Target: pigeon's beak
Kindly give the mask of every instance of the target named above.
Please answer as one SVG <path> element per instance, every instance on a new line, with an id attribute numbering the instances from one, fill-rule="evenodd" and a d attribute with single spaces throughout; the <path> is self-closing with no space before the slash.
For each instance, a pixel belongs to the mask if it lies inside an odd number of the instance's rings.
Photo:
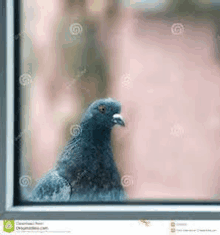
<path id="1" fill-rule="evenodd" d="M 123 118 L 120 114 L 114 114 L 113 117 L 113 122 L 116 124 L 123 126 L 125 126 L 125 122 Z"/>

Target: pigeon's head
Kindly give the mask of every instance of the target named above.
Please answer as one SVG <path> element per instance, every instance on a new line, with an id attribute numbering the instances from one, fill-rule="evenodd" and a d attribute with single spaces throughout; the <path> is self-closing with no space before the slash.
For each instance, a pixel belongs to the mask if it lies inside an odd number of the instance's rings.
<path id="1" fill-rule="evenodd" d="M 111 98 L 107 98 L 105 99 L 101 99 L 97 100 L 88 106 L 87 110 L 84 114 L 83 121 L 91 123 L 93 125 L 98 128 L 99 127 L 106 127 L 111 128 L 115 125 L 117 124 L 125 127 L 125 123 L 123 118 L 120 114 L 121 110 L 121 103 Z"/>

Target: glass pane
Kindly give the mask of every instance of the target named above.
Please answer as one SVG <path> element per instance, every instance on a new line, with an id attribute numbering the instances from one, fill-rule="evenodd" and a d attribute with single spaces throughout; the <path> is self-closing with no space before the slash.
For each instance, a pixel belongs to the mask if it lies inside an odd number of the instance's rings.
<path id="1" fill-rule="evenodd" d="M 76 164 L 75 169 L 67 173 L 66 168 L 59 172 L 59 176 L 70 184 L 73 190 L 83 188 L 80 192 L 82 197 L 97 189 L 97 193 L 119 190 L 118 181 L 124 189 L 130 200 L 152 200 L 156 199 L 189 200 L 202 200 L 217 199 L 220 191 L 219 183 L 220 151 L 220 99 L 219 95 L 220 83 L 219 76 L 220 72 L 218 52 L 220 42 L 218 14 L 210 1 L 194 1 L 180 4 L 173 1 L 85 1 L 23 0 L 21 4 L 22 13 L 20 34 L 15 36 L 15 40 L 20 40 L 21 52 L 21 73 L 19 78 L 21 91 L 21 105 L 20 110 L 22 131 L 15 139 L 21 139 L 21 154 L 19 182 L 23 201 L 25 201 L 40 179 L 55 167 L 69 141 L 74 150 L 66 165 Z M 97 142 L 98 134 L 91 135 L 95 144 L 91 145 L 91 139 L 84 139 L 83 146 L 75 144 L 85 129 L 81 130 L 81 119 L 90 103 L 102 98 L 112 97 L 121 103 L 121 115 L 125 121 L 125 126 L 119 124 L 112 128 L 111 135 L 112 154 L 108 155 L 104 147 L 100 150 Z M 90 112 L 98 131 L 100 120 L 107 120 L 102 118 L 107 116 L 119 122 L 120 116 L 114 116 L 119 110 L 110 111 L 110 107 L 105 103 Z M 104 135 L 100 145 L 109 143 Z M 115 162 L 117 168 L 108 165 L 111 160 Z M 86 164 L 79 163 L 78 158 L 84 159 Z M 114 175 L 115 171 L 119 173 L 120 180 Z M 104 200 L 112 197 L 105 194 Z M 79 151 L 76 157 L 77 147 Z"/>

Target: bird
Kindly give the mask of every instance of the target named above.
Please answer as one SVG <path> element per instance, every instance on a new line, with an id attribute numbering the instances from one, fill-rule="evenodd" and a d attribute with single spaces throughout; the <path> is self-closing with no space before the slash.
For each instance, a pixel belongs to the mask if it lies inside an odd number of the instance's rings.
<path id="1" fill-rule="evenodd" d="M 58 159 L 56 166 L 40 179 L 32 191 L 28 200 L 34 202 L 86 202 L 115 201 L 124 201 L 128 199 L 128 195 L 124 189 L 121 181 L 121 177 L 114 160 L 113 151 L 111 144 L 111 131 L 115 125 L 125 126 L 125 121 L 121 114 L 121 103 L 115 99 L 111 98 L 103 98 L 94 101 L 87 107 L 81 118 L 78 132 L 72 136 L 64 148 Z"/>

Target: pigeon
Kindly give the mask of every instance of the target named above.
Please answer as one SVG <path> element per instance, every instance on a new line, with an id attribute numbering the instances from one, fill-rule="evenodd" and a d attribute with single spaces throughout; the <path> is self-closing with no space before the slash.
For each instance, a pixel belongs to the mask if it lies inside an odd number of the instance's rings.
<path id="1" fill-rule="evenodd" d="M 44 177 L 40 179 L 30 195 L 28 200 L 34 202 L 80 202 L 121 201 L 127 200 L 128 196 L 123 187 L 121 180 L 120 174 L 115 163 L 111 143 L 111 130 L 116 125 L 125 126 L 125 122 L 123 118 L 120 114 L 121 110 L 121 103 L 112 98 L 104 98 L 95 101 L 89 105 L 82 116 L 78 130 L 71 138 L 60 155 L 59 159 L 55 167 L 47 173 Z"/>

